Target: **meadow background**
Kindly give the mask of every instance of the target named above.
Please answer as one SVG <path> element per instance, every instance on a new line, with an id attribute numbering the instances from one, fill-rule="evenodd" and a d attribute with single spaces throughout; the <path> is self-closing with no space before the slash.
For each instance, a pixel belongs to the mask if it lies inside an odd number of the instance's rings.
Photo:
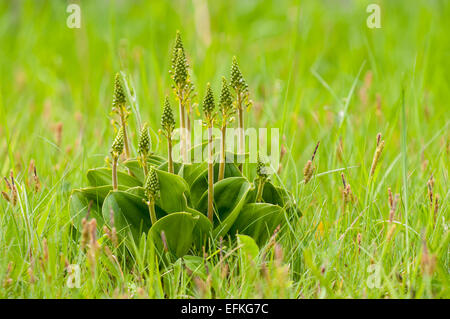
<path id="1" fill-rule="evenodd" d="M 448 34 L 450 1 L 423 1 L 228 1 L 182 0 L 176 1 L 78 1 L 81 8 L 81 29 L 69 29 L 66 24 L 68 1 L 0 1 L 0 176 L 8 176 L 13 170 L 19 190 L 19 204 L 14 207 L 0 197 L 0 298 L 208 297 L 365 298 L 450 298 L 448 208 L 449 187 L 450 41 Z M 211 262 L 209 274 L 193 276 L 180 265 L 158 272 L 148 265 L 145 251 L 132 267 L 120 261 L 122 267 L 106 267 L 109 258 L 101 256 L 93 277 L 70 225 L 68 199 L 72 189 L 86 185 L 86 168 L 104 165 L 114 133 L 110 122 L 114 73 L 122 69 L 133 78 L 142 118 L 156 131 L 159 127 L 162 103 L 166 94 L 172 95 L 168 70 L 176 29 L 181 31 L 200 102 L 209 81 L 218 95 L 221 75 L 228 77 L 232 56 L 236 55 L 255 104 L 246 117 L 246 127 L 279 127 L 285 153 L 279 178 L 294 194 L 304 215 L 293 218 L 277 237 L 277 243 L 267 262 L 259 255 L 252 267 L 244 267 L 237 247 L 231 247 L 224 263 Z M 305 186 L 302 171 L 319 139 L 321 143 L 315 161 L 317 175 Z M 386 143 L 374 180 L 368 180 L 378 132 Z M 395 228 L 390 234 L 387 188 L 400 195 Z M 366 6 L 375 2 L 381 6 L 381 29 L 368 29 Z M 79 264 L 82 270 L 82 288 L 70 288 L 66 286 L 68 264 Z M 343 209 L 342 172 L 357 200 Z M 42 188 L 33 192 L 29 169 L 31 159 L 35 163 Z M 433 195 L 439 194 L 438 209 L 430 205 L 427 183 L 432 173 L 434 178 Z M 154 134 L 153 144 L 162 152 Z M 7 191 L 3 180 L 0 189 Z M 402 109 L 402 88 L 405 93 Z"/>

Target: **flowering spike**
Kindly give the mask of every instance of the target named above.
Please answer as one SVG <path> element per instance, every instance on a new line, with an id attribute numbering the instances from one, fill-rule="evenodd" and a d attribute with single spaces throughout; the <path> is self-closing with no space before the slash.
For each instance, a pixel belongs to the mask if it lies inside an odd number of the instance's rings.
<path id="1" fill-rule="evenodd" d="M 151 146 L 151 141 L 150 137 L 147 123 L 144 123 L 144 125 L 142 127 L 139 138 L 138 147 L 138 152 L 142 155 L 146 155 L 150 152 Z"/>
<path id="2" fill-rule="evenodd" d="M 206 93 L 203 102 L 203 111 L 208 119 L 212 117 L 212 114 L 215 108 L 215 103 L 213 93 L 209 82 L 207 85 Z"/>
<path id="3" fill-rule="evenodd" d="M 125 92 L 124 91 L 120 73 L 118 72 L 115 77 L 114 85 L 113 104 L 114 107 L 124 105 L 126 102 Z"/>
<path id="4" fill-rule="evenodd" d="M 263 162 L 261 160 L 259 152 L 258 151 L 257 158 L 257 163 L 256 172 L 259 178 L 265 179 L 269 176 L 266 164 Z"/>
<path id="5" fill-rule="evenodd" d="M 258 151 L 257 158 L 257 163 L 256 170 L 257 176 L 258 176 L 256 180 L 258 183 L 257 193 L 256 198 L 256 202 L 262 202 L 263 195 L 264 185 L 267 180 L 269 176 L 268 170 L 266 164 L 263 162 L 261 160 L 259 152 Z"/>
<path id="6" fill-rule="evenodd" d="M 238 65 L 236 56 L 233 56 L 231 70 L 231 77 L 230 83 L 231 81 L 231 86 L 238 92 L 244 92 L 248 91 L 248 86 L 240 70 Z"/>
<path id="7" fill-rule="evenodd" d="M 184 51 L 180 48 L 179 47 L 175 63 L 174 78 L 175 83 L 180 86 L 184 86 L 186 83 L 186 79 L 187 81 L 188 74 L 187 70 L 188 66 Z"/>
<path id="8" fill-rule="evenodd" d="M 153 166 L 151 166 L 148 172 L 148 174 L 145 183 L 145 193 L 149 200 L 153 200 L 157 195 L 159 191 L 160 187 L 158 177 L 155 170 Z"/>
<path id="9" fill-rule="evenodd" d="M 182 42 L 180 30 L 179 32 L 177 29 L 175 43 L 173 50 L 172 57 L 172 68 L 175 69 L 175 67 L 177 60 L 178 51 L 180 48 L 183 52 L 184 54 L 184 47 Z"/>
<path id="10" fill-rule="evenodd" d="M 112 145 L 111 153 L 112 153 L 114 157 L 118 157 L 123 152 L 124 146 L 123 131 L 123 127 L 121 127 L 118 132 L 114 141 Z"/>
<path id="11" fill-rule="evenodd" d="M 225 78 L 226 77 L 222 77 L 222 85 L 220 98 L 219 107 L 223 115 L 227 115 L 232 108 L 232 98 L 231 94 L 229 90 L 229 86 Z"/>
<path id="12" fill-rule="evenodd" d="M 175 121 L 174 116 L 168 97 L 166 96 L 164 104 L 163 112 L 161 120 L 161 126 L 167 136 L 170 136 L 175 127 Z"/>

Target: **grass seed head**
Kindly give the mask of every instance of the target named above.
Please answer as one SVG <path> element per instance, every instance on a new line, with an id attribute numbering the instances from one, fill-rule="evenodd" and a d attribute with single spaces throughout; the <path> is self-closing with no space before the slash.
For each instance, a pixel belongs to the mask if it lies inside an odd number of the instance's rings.
<path id="1" fill-rule="evenodd" d="M 396 224 L 392 224 L 389 229 L 386 237 L 387 241 L 390 241 L 393 237 L 395 233 L 396 228 Z"/>
<path id="2" fill-rule="evenodd" d="M 439 194 L 436 194 L 435 198 L 434 211 L 434 221 L 438 220 L 437 219 L 438 212 L 439 208 Z"/>
<path id="3" fill-rule="evenodd" d="M 393 195 L 390 186 L 388 189 L 388 197 L 389 207 L 392 209 L 394 203 L 393 199 Z"/>
<path id="4" fill-rule="evenodd" d="M 320 144 L 320 141 L 318 141 L 315 147 L 311 160 L 313 161 L 316 155 L 318 148 Z"/>
<path id="5" fill-rule="evenodd" d="M 40 191 L 41 187 L 41 185 L 40 180 L 37 174 L 37 169 L 35 165 L 33 167 L 33 173 L 34 189 L 35 193 L 38 193 Z"/>
<path id="6" fill-rule="evenodd" d="M 161 126 L 166 135 L 166 136 L 170 136 L 175 127 L 175 120 L 172 108 L 171 107 L 168 97 L 166 96 L 164 104 L 162 116 L 161 121 Z"/>
<path id="7" fill-rule="evenodd" d="M 139 138 L 138 147 L 138 152 L 142 155 L 146 155 L 150 152 L 151 146 L 151 141 L 150 137 L 147 123 L 144 123 L 141 130 Z"/>
<path id="8" fill-rule="evenodd" d="M 11 198 L 9 197 L 8 193 L 7 193 L 4 191 L 2 191 L 2 195 L 4 199 L 8 202 L 11 202 Z"/>
<path id="9" fill-rule="evenodd" d="M 4 179 L 6 182 L 7 186 L 10 190 L 10 203 L 14 206 L 17 204 L 18 200 L 18 190 L 16 185 L 13 171 L 11 169 L 10 174 L 10 181 L 9 183 L 6 177 Z"/>
<path id="10" fill-rule="evenodd" d="M 427 182 L 427 187 L 428 195 L 430 203 L 430 206 L 433 207 L 434 189 L 434 182 L 435 184 L 434 178 L 432 173 L 428 181 Z"/>
<path id="11" fill-rule="evenodd" d="M 315 168 L 313 162 L 317 153 L 318 148 L 320 144 L 320 140 L 316 145 L 312 156 L 310 161 L 309 159 L 303 170 L 304 176 L 304 181 L 306 185 L 309 182 L 313 175 Z"/>
<path id="12" fill-rule="evenodd" d="M 81 224 L 82 224 L 81 241 L 80 246 L 81 244 L 81 249 L 84 250 L 86 246 L 89 241 L 89 233 L 90 235 L 89 228 L 89 224 L 87 218 L 83 218 Z"/>
<path id="13" fill-rule="evenodd" d="M 308 160 L 308 161 L 305 166 L 303 170 L 305 184 L 307 184 L 310 180 L 312 178 L 314 169 L 313 164 L 311 160 Z"/>
<path id="14" fill-rule="evenodd" d="M 395 213 L 398 205 L 399 199 L 399 194 L 396 194 L 394 199 L 392 198 L 392 194 L 389 188 L 389 198 L 390 206 L 389 221 L 391 222 L 393 221 L 395 217 Z"/>
<path id="15" fill-rule="evenodd" d="M 381 156 L 384 146 L 384 140 L 381 140 L 381 133 L 378 133 L 377 136 L 377 146 L 373 159 L 370 172 L 370 176 L 373 176 L 375 172 L 376 168 Z"/>

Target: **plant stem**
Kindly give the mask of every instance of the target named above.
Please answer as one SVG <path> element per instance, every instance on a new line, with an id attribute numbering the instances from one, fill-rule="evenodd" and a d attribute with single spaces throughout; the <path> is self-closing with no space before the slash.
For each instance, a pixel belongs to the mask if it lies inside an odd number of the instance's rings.
<path id="1" fill-rule="evenodd" d="M 238 149 L 238 154 L 242 156 L 245 152 L 245 148 L 244 143 L 245 143 L 244 134 L 244 124 L 242 104 L 241 95 L 239 91 L 237 95 L 238 101 L 238 108 L 237 106 L 238 112 L 238 128 L 239 132 Z M 243 169 L 243 165 L 242 161 L 239 165 L 240 172 L 241 170 L 241 173 Z"/>
<path id="2" fill-rule="evenodd" d="M 211 222 L 212 224 L 213 220 L 213 208 L 214 192 L 213 188 L 214 180 L 213 154 L 212 135 L 212 123 L 211 123 L 208 128 L 208 211 L 207 209 L 208 218 Z"/>
<path id="3" fill-rule="evenodd" d="M 180 124 L 180 151 L 183 163 L 184 162 L 186 162 L 186 151 L 185 122 L 186 121 L 185 116 L 185 107 L 183 103 L 183 94 L 181 89 L 180 87 L 179 92 L 180 92 L 178 97 L 179 101 Z"/>
<path id="4" fill-rule="evenodd" d="M 262 178 L 259 178 L 258 189 L 257 191 L 256 202 L 261 202 L 262 200 L 263 191 L 265 182 Z"/>
<path id="5" fill-rule="evenodd" d="M 150 216 L 152 226 L 153 225 L 156 223 L 157 219 L 155 210 L 155 206 L 154 199 L 152 198 L 150 198 L 148 204 Z"/>
<path id="6" fill-rule="evenodd" d="M 113 156 L 112 171 L 112 178 L 113 190 L 118 190 L 118 183 L 117 170 L 118 156 Z"/>
<path id="7" fill-rule="evenodd" d="M 225 166 L 226 155 L 225 151 L 226 147 L 226 122 L 222 125 L 221 134 L 221 155 L 220 159 L 219 170 L 218 181 L 222 180 L 224 178 Z"/>
<path id="8" fill-rule="evenodd" d="M 119 109 L 120 114 L 121 124 L 123 128 L 123 132 L 124 148 L 126 158 L 129 159 L 130 157 L 130 150 L 128 140 L 127 130 L 126 126 L 126 122 L 124 106 L 120 106 Z"/>
<path id="9" fill-rule="evenodd" d="M 144 172 L 144 176 L 147 176 L 148 172 L 147 161 L 147 157 L 146 155 L 142 155 L 142 163 Z"/>
<path id="10" fill-rule="evenodd" d="M 186 108 L 186 149 L 187 154 L 186 157 L 187 162 L 189 162 L 190 164 L 191 158 L 190 159 L 191 154 L 190 152 L 191 148 L 191 117 L 192 111 L 190 103 L 190 100 L 188 100 L 188 104 L 189 103 L 187 110 Z"/>
<path id="11" fill-rule="evenodd" d="M 174 173 L 174 170 L 172 156 L 172 140 L 170 136 L 167 138 L 168 144 L 168 172 L 170 173 Z"/>

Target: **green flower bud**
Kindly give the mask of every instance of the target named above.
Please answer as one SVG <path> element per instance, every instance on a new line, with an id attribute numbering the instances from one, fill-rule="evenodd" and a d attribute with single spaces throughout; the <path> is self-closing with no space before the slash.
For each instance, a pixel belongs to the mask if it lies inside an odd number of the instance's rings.
<path id="1" fill-rule="evenodd" d="M 219 108 L 222 113 L 223 114 L 227 114 L 232 108 L 232 98 L 231 94 L 229 90 L 229 86 L 225 78 L 226 77 L 222 77 L 222 85 L 220 99 Z"/>
<path id="2" fill-rule="evenodd" d="M 125 104 L 126 103 L 126 99 L 125 92 L 123 88 L 121 77 L 120 73 L 116 73 L 114 85 L 113 104 L 113 106 L 120 106 Z"/>
<path id="3" fill-rule="evenodd" d="M 173 78 L 176 84 L 182 86 L 186 85 L 186 79 L 187 81 L 188 74 L 187 70 L 188 66 L 184 51 L 180 48 L 179 47 L 178 51 L 175 64 L 174 76 Z"/>
<path id="4" fill-rule="evenodd" d="M 239 68 L 236 57 L 234 56 L 232 60 L 230 83 L 233 88 L 237 91 L 241 92 L 245 92 L 248 90 L 248 86 Z"/>
<path id="5" fill-rule="evenodd" d="M 144 123 L 140 133 L 138 145 L 138 152 L 143 155 L 147 155 L 150 151 L 151 147 L 151 141 L 150 137 L 147 123 Z"/>
<path id="6" fill-rule="evenodd" d="M 150 166 L 150 168 L 146 179 L 144 189 L 145 187 L 145 193 L 146 195 L 149 199 L 153 198 L 154 199 L 157 195 L 160 189 L 160 187 L 158 177 L 156 172 L 153 166 Z"/>
<path id="7" fill-rule="evenodd" d="M 161 120 L 161 124 L 162 128 L 165 132 L 169 136 L 174 129 L 175 127 L 175 121 L 173 112 L 167 96 L 166 96 L 164 104 L 163 112 Z"/>
<path id="8" fill-rule="evenodd" d="M 112 152 L 113 156 L 120 156 L 123 151 L 124 147 L 124 141 L 123 128 L 121 127 L 118 132 L 112 145 L 111 154 Z"/>
<path id="9" fill-rule="evenodd" d="M 203 112 L 205 113 L 206 117 L 211 117 L 213 112 L 215 108 L 215 103 L 213 93 L 209 82 L 207 85 L 206 94 L 203 101 Z"/>

